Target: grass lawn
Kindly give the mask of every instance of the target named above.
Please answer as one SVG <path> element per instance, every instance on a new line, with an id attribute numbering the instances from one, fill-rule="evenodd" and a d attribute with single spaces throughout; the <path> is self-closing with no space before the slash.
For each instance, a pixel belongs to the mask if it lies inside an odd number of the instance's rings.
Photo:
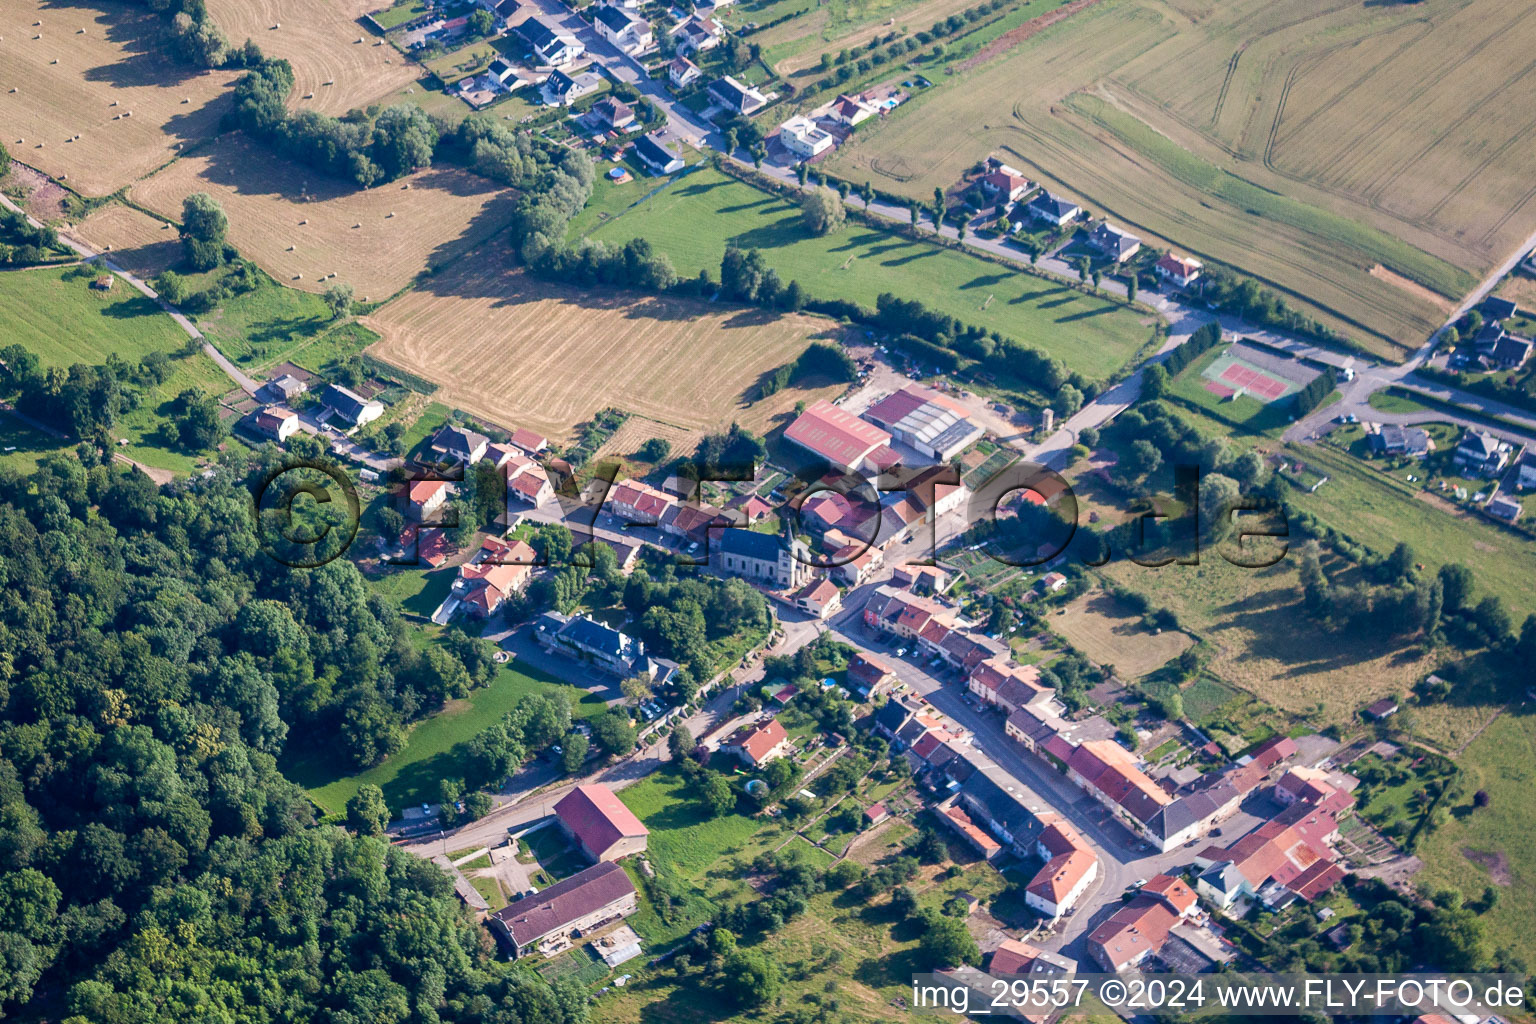
<path id="1" fill-rule="evenodd" d="M 186 342 L 186 335 L 154 302 L 117 278 L 111 291 L 103 292 L 89 287 L 99 272 L 49 268 L 0 272 L 0 335 L 6 344 L 19 344 L 35 354 L 45 365 L 66 367 L 74 363 L 103 364 L 110 352 L 133 364 L 152 351 L 173 351 Z"/>
<path id="2" fill-rule="evenodd" d="M 407 2 L 398 3 L 388 8 L 373 13 L 372 18 L 380 27 L 388 31 L 427 13 L 428 8 L 423 0 L 407 0 Z"/>
<path id="3" fill-rule="evenodd" d="M 1407 542 L 1431 572 L 1448 562 L 1464 563 L 1475 573 L 1479 595 L 1491 593 L 1501 597 L 1517 623 L 1536 609 L 1536 593 L 1529 584 L 1536 567 L 1536 547 L 1471 515 L 1460 514 L 1392 474 L 1383 473 L 1347 455 L 1321 446 L 1293 447 L 1297 455 L 1330 475 L 1329 481 L 1312 494 L 1294 495 L 1296 504 L 1342 532 L 1381 553 L 1389 552 L 1399 540 Z"/>
<path id="4" fill-rule="evenodd" d="M 1470 899 L 1478 897 L 1484 885 L 1493 884 L 1500 895 L 1497 905 L 1481 916 L 1493 945 L 1510 947 L 1527 960 L 1536 957 L 1536 935 L 1529 926 L 1536 917 L 1536 845 L 1530 842 L 1529 795 L 1536 778 L 1536 720 L 1526 704 L 1499 717 L 1457 760 L 1466 775 L 1465 795 L 1446 823 L 1421 841 L 1417 852 L 1426 864 L 1418 879 L 1419 883 L 1458 889 Z M 1488 808 L 1470 809 L 1471 795 L 1485 789 L 1491 798 Z"/>
<path id="5" fill-rule="evenodd" d="M 1123 366 L 1151 335 L 1138 314 L 1119 304 L 1085 295 L 1071 288 L 888 231 L 851 223 L 835 234 L 815 238 L 804 228 L 799 210 L 788 202 L 712 170 L 700 170 L 676 182 L 645 202 L 600 225 L 590 236 L 616 245 L 641 236 L 670 257 L 679 274 L 692 277 L 705 267 L 716 275 L 727 243 L 762 250 L 765 260 L 785 280 L 798 280 L 811 296 L 851 300 L 872 308 L 880 292 L 919 297 L 934 310 L 1036 346 L 1088 377 L 1104 378 Z"/>
<path id="6" fill-rule="evenodd" d="M 232 297 L 215 310 L 197 317 L 197 325 L 226 356 L 238 364 L 252 367 L 268 365 L 288 358 L 289 353 L 320 335 L 333 321 L 321 296 L 280 285 L 263 274 L 258 276 L 260 284 L 251 291 Z"/>
<path id="7" fill-rule="evenodd" d="M 414 803 L 436 802 L 440 778 L 462 776 L 463 743 L 498 721 L 525 696 L 537 693 L 565 692 L 571 699 L 574 716 L 587 718 L 605 709 L 603 700 L 516 660 L 500 668 L 491 683 L 473 692 L 468 698 L 451 702 L 438 713 L 413 725 L 402 749 L 382 763 L 355 774 L 326 752 L 295 753 L 286 757 L 282 768 L 289 778 L 308 790 L 310 798 L 327 813 L 339 812 L 361 785 L 370 783 L 380 786 L 392 811 Z"/>
<path id="8" fill-rule="evenodd" d="M 183 390 L 197 389 L 214 396 L 225 394 L 236 386 L 205 353 L 199 352 L 194 355 L 172 357 L 172 376 L 147 394 L 139 408 L 125 414 L 117 424 L 117 432 L 130 443 L 116 450 L 145 465 L 180 473 L 189 473 L 213 459 L 213 452 L 189 452 L 181 445 L 170 419 L 172 403 Z M 243 442 L 231 435 L 223 442 L 227 446 L 241 447 Z"/>
<path id="9" fill-rule="evenodd" d="M 10 414 L 0 415 L 0 465 L 27 474 L 33 471 L 42 457 L 53 452 L 73 453 L 72 444 L 30 427 Z"/>
<path id="10" fill-rule="evenodd" d="M 1374 391 L 1366 401 L 1370 403 L 1370 407 L 1389 413 L 1433 413 L 1434 408 L 1416 401 L 1395 388 L 1389 388 L 1383 391 Z"/>

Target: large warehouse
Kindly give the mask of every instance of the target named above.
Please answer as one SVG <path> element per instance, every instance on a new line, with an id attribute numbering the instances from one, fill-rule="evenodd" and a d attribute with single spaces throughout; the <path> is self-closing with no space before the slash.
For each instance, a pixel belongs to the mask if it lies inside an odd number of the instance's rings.
<path id="1" fill-rule="evenodd" d="M 946 462 L 982 436 L 983 430 L 965 418 L 964 410 L 936 392 L 915 383 L 902 388 L 869 408 L 865 414 L 865 418 L 887 430 L 898 440 L 939 461 Z"/>

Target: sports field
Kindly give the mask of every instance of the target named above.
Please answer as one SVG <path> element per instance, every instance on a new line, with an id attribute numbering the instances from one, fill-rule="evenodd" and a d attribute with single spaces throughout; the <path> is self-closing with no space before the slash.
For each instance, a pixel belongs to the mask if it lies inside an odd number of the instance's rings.
<path id="1" fill-rule="evenodd" d="M 113 202 L 96 209 L 77 226 L 75 233 L 98 249 L 109 252 L 112 262 L 145 279 L 151 278 L 181 261 L 184 253 L 176 228 L 135 208 Z"/>
<path id="2" fill-rule="evenodd" d="M 432 168 L 366 191 L 272 155 L 240 136 L 228 136 L 133 187 L 132 199 L 179 222 L 183 200 L 192 192 L 207 192 L 221 203 L 228 217 L 230 241 L 282 284 L 318 292 L 335 283 L 351 284 L 358 296 L 378 300 L 393 294 L 430 266 L 446 262 L 505 226 L 514 194 L 485 179 L 456 168 Z"/>
<path id="3" fill-rule="evenodd" d="M 762 250 L 765 261 L 785 280 L 798 280 L 812 297 L 851 300 L 872 308 L 881 292 L 920 299 L 930 308 L 1040 348 L 1086 376 L 1101 379 L 1120 369 L 1150 337 L 1151 328 L 1143 324 L 1141 315 L 1118 303 L 1090 296 L 1072 288 L 969 255 L 850 221 L 840 232 L 816 238 L 805 229 L 799 209 L 782 199 L 709 169 L 699 169 L 597 227 L 590 236 L 614 244 L 642 236 L 671 258 L 680 275 L 692 276 L 705 267 L 716 277 L 727 244 Z"/>
<path id="4" fill-rule="evenodd" d="M 1310 370 L 1298 363 L 1289 362 L 1234 344 L 1218 354 L 1200 373 L 1207 380 L 1206 389 L 1219 397 L 1225 398 L 1238 394 L 1250 395 L 1261 402 L 1272 403 L 1296 393 L 1318 375 L 1318 371 Z"/>
<path id="5" fill-rule="evenodd" d="M 169 58 L 160 44 L 160 19 L 139 5 L 109 0 L 88 3 L 15 0 L 5 5 L 0 45 L 0 124 L 4 124 L 3 142 L 14 158 L 64 181 L 69 187 L 89 197 L 112 193 L 175 156 L 181 144 L 214 135 L 219 117 L 228 107 L 226 88 L 238 73 L 230 71 L 199 71 Z"/>
<path id="6" fill-rule="evenodd" d="M 599 290 L 567 288 L 531 279 L 502 265 L 497 257 L 476 253 L 383 307 L 363 321 L 384 338 L 368 351 L 390 363 L 442 385 L 438 399 L 503 425 L 532 427 L 554 438 L 571 438 L 574 427 L 604 407 L 615 406 L 671 427 L 676 449 L 685 437 L 695 443 L 706 431 L 737 421 L 762 433 L 792 411 L 796 402 L 824 396 L 829 390 L 788 389 L 760 402 L 747 401 L 761 375 L 796 358 L 812 338 L 838 337 L 842 328 L 823 318 L 716 307 L 692 301 Z"/>
<path id="7" fill-rule="evenodd" d="M 1240 268 L 1314 304 L 1382 354 L 1401 354 L 1444 318 L 1439 304 L 1400 278 L 1449 298 L 1469 291 L 1476 276 L 1516 249 L 1536 225 L 1524 141 L 1535 126 L 1536 68 L 1529 61 L 1536 9 L 1522 0 L 1460 0 L 1431 4 L 1236 1 L 1213 6 L 1174 0 L 1102 0 L 972 71 L 960 71 L 837 151 L 830 170 L 924 199 L 991 151 L 1154 238 Z"/>
<path id="8" fill-rule="evenodd" d="M 340 116 L 352 108 L 366 108 L 370 103 L 418 79 L 417 69 L 392 47 L 382 43 L 356 21 L 375 5 L 367 0 L 327 0 L 324 4 L 299 0 L 207 0 L 210 14 L 234 44 L 252 38 L 267 56 L 286 59 L 294 66 L 295 86 L 289 103 L 297 109 L 309 109 Z"/>

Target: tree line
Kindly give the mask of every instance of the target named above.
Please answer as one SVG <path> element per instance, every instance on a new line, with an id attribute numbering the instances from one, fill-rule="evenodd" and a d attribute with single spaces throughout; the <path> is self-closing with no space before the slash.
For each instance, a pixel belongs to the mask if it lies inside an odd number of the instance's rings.
<path id="1" fill-rule="evenodd" d="M 853 360 L 841 346 L 818 341 L 812 343 L 793 361 L 768 372 L 759 383 L 759 398 L 767 397 L 794 385 L 813 379 L 825 379 L 840 383 L 852 382 L 857 379 L 858 370 Z"/>

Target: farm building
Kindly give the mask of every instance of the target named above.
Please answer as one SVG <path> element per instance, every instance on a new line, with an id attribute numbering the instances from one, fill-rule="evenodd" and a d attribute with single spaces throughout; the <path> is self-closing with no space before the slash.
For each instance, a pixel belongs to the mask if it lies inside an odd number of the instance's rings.
<path id="1" fill-rule="evenodd" d="M 865 418 L 886 430 L 899 441 L 940 462 L 948 462 L 981 436 L 985 432 L 966 418 L 966 411 L 940 393 L 916 384 L 909 384 L 871 406 L 864 414 Z"/>
<path id="2" fill-rule="evenodd" d="M 648 830 L 608 787 L 597 785 L 579 785 L 554 805 L 554 813 L 561 827 L 580 847 L 589 858 L 597 862 L 614 861 L 646 851 Z"/>
<path id="3" fill-rule="evenodd" d="M 487 921 L 493 932 L 510 945 L 513 957 L 520 957 L 534 950 L 550 955 L 569 947 L 572 939 L 633 914 L 638 908 L 637 893 L 624 870 L 616 864 L 606 861 L 584 870 L 538 893 L 492 914 Z"/>
<path id="4" fill-rule="evenodd" d="M 785 429 L 783 438 L 835 468 L 850 472 L 866 469 L 880 470 L 896 464 L 899 458 L 889 447 L 891 434 L 822 398 L 810 406 Z"/>

